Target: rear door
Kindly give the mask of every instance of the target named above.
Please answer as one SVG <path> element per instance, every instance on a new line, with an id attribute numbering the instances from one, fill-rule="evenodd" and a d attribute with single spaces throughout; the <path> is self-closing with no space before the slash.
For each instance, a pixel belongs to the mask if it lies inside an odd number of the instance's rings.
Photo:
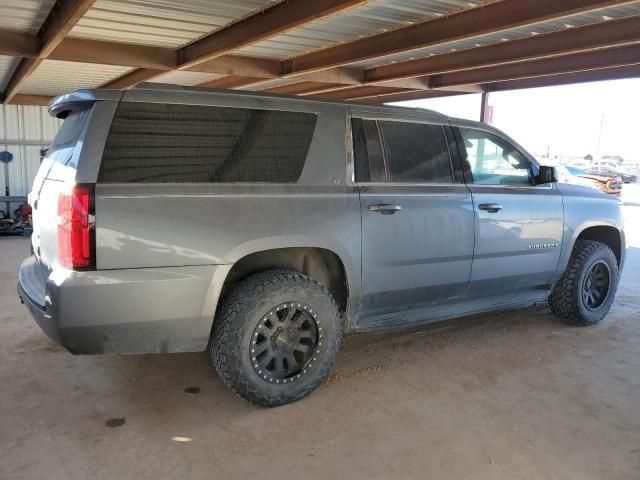
<path id="1" fill-rule="evenodd" d="M 79 140 L 85 129 L 90 112 L 90 108 L 71 112 L 65 119 L 58 133 L 54 139 L 41 163 L 33 184 L 32 190 L 29 196 L 29 202 L 32 208 L 33 233 L 31 238 L 34 255 L 45 266 L 50 267 L 57 260 L 58 200 L 59 194 L 66 189 L 70 188 L 75 182 L 79 154 L 82 144 Z"/>
<path id="2" fill-rule="evenodd" d="M 462 182 L 452 163 L 446 125 L 382 120 L 353 119 L 355 178 L 361 193 L 362 237 L 362 284 L 363 292 L 360 325 L 411 322 L 411 316 L 403 316 L 402 311 L 415 310 L 459 297 L 469 281 L 473 248 L 473 226 L 474 216 L 470 192 Z"/>
<path id="3" fill-rule="evenodd" d="M 534 179 L 535 168 L 526 155 L 508 141 L 492 132 L 471 128 L 454 128 L 468 186 L 472 193 L 476 217 L 475 228 L 475 243 L 471 279 L 467 293 L 470 296 L 495 295 L 546 285 L 557 269 L 563 232 L 563 210 L 562 197 L 553 184 L 535 185 Z"/>

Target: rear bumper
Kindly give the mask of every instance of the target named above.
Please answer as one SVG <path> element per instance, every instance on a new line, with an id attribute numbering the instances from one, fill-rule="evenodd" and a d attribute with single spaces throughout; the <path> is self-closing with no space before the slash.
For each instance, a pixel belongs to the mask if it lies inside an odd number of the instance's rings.
<path id="1" fill-rule="evenodd" d="M 22 286 L 21 282 L 19 282 L 17 288 L 18 295 L 21 301 L 27 308 L 38 325 L 51 339 L 57 343 L 62 344 L 57 323 L 57 322 L 46 310 L 45 306 L 38 303 L 25 292 Z"/>
<path id="2" fill-rule="evenodd" d="M 225 265 L 92 271 L 81 272 L 62 269 L 38 275 L 33 274 L 34 269 L 41 268 L 32 257 L 23 262 L 19 274 L 18 294 L 42 330 L 51 338 L 75 354 L 178 352 L 206 350 L 220 289 L 229 267 Z"/>

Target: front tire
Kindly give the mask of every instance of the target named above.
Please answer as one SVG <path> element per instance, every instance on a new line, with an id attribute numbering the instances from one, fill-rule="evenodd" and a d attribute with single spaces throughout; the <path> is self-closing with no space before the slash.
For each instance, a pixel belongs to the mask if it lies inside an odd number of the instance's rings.
<path id="1" fill-rule="evenodd" d="M 586 240 L 577 240 L 566 270 L 559 282 L 555 286 L 549 298 L 550 308 L 555 315 L 569 323 L 580 326 L 590 326 L 599 323 L 608 313 L 614 300 L 618 284 L 619 271 L 615 255 L 609 247 L 601 242 Z"/>
<path id="2" fill-rule="evenodd" d="M 209 350 L 215 369 L 224 384 L 246 400 L 257 405 L 271 407 L 285 404 L 301 399 L 315 389 L 331 371 L 341 340 L 341 328 L 338 308 L 333 298 L 326 288 L 308 276 L 290 270 L 271 270 L 252 275 L 240 283 L 223 301 L 216 314 Z"/>

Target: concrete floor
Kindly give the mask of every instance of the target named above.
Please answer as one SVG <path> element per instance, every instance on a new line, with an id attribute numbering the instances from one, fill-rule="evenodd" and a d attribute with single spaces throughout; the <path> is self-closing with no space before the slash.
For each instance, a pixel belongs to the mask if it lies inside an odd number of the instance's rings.
<path id="1" fill-rule="evenodd" d="M 613 310 L 603 324 L 590 328 L 568 327 L 557 321 L 543 306 L 458 320 L 412 333 L 350 337 L 344 344 L 332 377 L 306 400 L 276 409 L 258 409 L 229 393 L 217 378 L 205 354 L 74 357 L 47 339 L 15 298 L 16 268 L 29 249 L 26 239 L 0 238 L 0 479 L 246 479 L 251 478 L 510 479 L 640 479 L 640 201 L 626 207 L 631 248 L 629 259 Z M 184 393 L 193 386 L 198 393 Z"/>

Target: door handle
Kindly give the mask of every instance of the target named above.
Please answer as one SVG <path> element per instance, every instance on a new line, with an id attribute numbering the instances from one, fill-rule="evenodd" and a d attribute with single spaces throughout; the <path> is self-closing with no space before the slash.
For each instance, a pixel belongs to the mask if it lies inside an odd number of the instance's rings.
<path id="1" fill-rule="evenodd" d="M 380 204 L 376 205 L 369 205 L 368 210 L 372 212 L 376 212 L 380 213 L 384 215 L 390 215 L 394 214 L 398 211 L 402 210 L 402 207 L 400 205 L 386 204 Z"/>
<path id="2" fill-rule="evenodd" d="M 501 204 L 493 203 L 485 203 L 479 205 L 479 209 L 491 213 L 496 213 L 501 210 L 502 210 L 503 206 Z"/>

